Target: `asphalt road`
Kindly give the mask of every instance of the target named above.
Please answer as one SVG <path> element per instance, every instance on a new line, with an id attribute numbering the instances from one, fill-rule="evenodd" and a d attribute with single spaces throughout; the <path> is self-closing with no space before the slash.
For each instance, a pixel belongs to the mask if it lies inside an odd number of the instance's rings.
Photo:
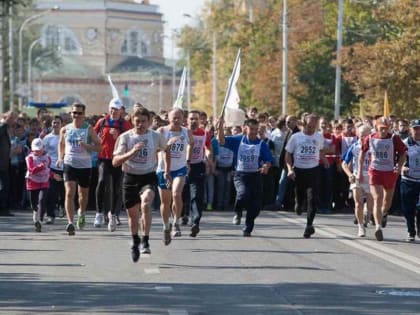
<path id="1" fill-rule="evenodd" d="M 130 255 L 130 239 L 125 215 L 122 224 L 113 234 L 102 228 L 92 228 L 94 212 L 88 212 L 86 229 L 78 232 L 71 238 L 64 232 L 65 219 L 58 219 L 54 225 L 44 225 L 42 233 L 36 233 L 31 222 L 32 215 L 28 212 L 15 212 L 15 217 L 0 217 L 0 314 L 153 314 L 186 315 L 221 314 L 236 315 L 281 314 L 420 314 L 420 241 L 405 243 L 406 230 L 403 218 L 391 216 L 384 232 L 385 242 L 378 242 L 374 239 L 372 226 L 368 228 L 367 237 L 362 240 L 356 236 L 357 230 L 349 214 L 318 215 L 315 220 L 316 233 L 310 240 L 302 237 L 305 220 L 289 212 L 264 211 L 257 220 L 255 230 L 251 238 L 242 237 L 241 226 L 233 226 L 231 212 L 204 212 L 200 234 L 194 239 L 189 236 L 188 227 L 182 226 L 183 235 L 168 246 L 163 245 L 160 219 L 158 213 L 154 213 L 151 241 L 152 255 L 142 255 L 138 263 L 132 263 Z"/>

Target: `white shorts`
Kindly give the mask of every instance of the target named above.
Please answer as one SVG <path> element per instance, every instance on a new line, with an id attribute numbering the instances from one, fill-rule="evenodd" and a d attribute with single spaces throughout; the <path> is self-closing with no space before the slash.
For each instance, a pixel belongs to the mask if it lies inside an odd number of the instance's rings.
<path id="1" fill-rule="evenodd" d="M 365 176 L 363 177 L 363 181 L 361 184 L 356 178 L 356 182 L 350 184 L 350 189 L 352 190 L 356 188 L 362 189 L 361 190 L 363 194 L 370 194 L 369 176 Z"/>

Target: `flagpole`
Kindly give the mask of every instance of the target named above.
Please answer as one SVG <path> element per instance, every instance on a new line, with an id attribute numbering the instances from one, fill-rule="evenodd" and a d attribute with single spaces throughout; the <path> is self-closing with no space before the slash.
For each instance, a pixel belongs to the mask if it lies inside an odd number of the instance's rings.
<path id="1" fill-rule="evenodd" d="M 240 58 L 241 51 L 239 48 L 235 62 L 234 68 L 233 69 L 232 74 L 229 80 L 228 89 L 224 99 L 224 101 L 221 113 L 221 117 L 223 117 L 228 99 L 229 96 L 232 88 L 233 82 L 233 76 L 236 72 Z"/>

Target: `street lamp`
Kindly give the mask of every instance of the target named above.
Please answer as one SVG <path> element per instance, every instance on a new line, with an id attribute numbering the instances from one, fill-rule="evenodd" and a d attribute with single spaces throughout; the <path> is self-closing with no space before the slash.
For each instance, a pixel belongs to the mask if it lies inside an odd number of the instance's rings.
<path id="1" fill-rule="evenodd" d="M 39 43 L 41 39 L 39 38 L 31 43 L 31 44 L 28 51 L 28 73 L 27 77 L 28 95 L 28 102 L 31 100 L 32 96 L 32 51 L 35 45 Z"/>
<path id="2" fill-rule="evenodd" d="M 32 21 L 41 17 L 47 14 L 52 11 L 56 11 L 60 9 L 59 6 L 55 6 L 51 8 L 38 14 L 33 15 L 24 20 L 19 29 L 18 48 L 19 49 L 18 54 L 19 62 L 18 66 L 19 70 L 18 77 L 19 84 L 19 88 L 21 88 L 23 83 L 23 31 L 26 25 Z M 19 110 L 22 110 L 22 96 L 19 96 Z"/>

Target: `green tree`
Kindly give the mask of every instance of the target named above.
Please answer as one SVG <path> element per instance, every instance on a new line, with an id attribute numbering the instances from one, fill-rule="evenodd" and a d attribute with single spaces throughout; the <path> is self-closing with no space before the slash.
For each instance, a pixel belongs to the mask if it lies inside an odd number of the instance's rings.
<path id="1" fill-rule="evenodd" d="M 383 27 L 385 34 L 375 43 L 370 45 L 363 42 L 356 43 L 347 47 L 343 63 L 346 68 L 345 77 L 355 88 L 357 94 L 361 96 L 360 106 L 363 112 L 373 114 L 381 114 L 383 109 L 382 105 L 385 90 L 387 90 L 391 108 L 391 113 L 398 116 L 410 118 L 419 117 L 420 113 L 420 88 L 419 83 L 420 63 L 418 26 L 420 21 L 420 8 L 418 0 L 403 0 L 390 3 L 384 7 L 379 7 L 375 10 L 375 14 Z"/>

